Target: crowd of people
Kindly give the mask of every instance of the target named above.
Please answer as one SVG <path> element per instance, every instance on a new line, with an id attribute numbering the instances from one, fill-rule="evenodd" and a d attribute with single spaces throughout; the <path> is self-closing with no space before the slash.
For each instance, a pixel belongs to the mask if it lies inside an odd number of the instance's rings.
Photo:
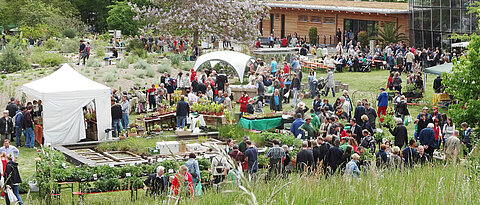
<path id="1" fill-rule="evenodd" d="M 41 124 L 41 121 L 43 109 L 42 100 L 35 100 L 31 102 L 27 102 L 26 104 L 22 103 L 16 98 L 11 98 L 10 101 L 3 112 L 3 116 L 0 120 L 0 132 L 2 139 L 2 144 L 5 139 L 11 140 L 15 140 L 16 146 L 20 147 L 24 146 L 28 148 L 34 148 L 35 138 L 35 133 L 34 131 L 37 125 Z M 22 133 L 25 137 L 25 145 L 22 144 L 21 139 Z"/>
<path id="2" fill-rule="evenodd" d="M 114 137 L 121 130 L 129 127 L 129 121 L 128 116 L 132 107 L 136 113 L 154 112 L 166 106 L 176 106 L 177 122 L 177 128 L 184 129 L 186 118 L 190 113 L 190 107 L 195 103 L 212 103 L 222 104 L 226 110 L 233 111 L 233 107 L 234 97 L 229 83 L 227 75 L 224 70 L 216 71 L 211 68 L 198 73 L 192 69 L 188 72 L 181 72 L 175 77 L 168 73 L 164 73 L 158 84 L 153 84 L 148 88 L 141 88 L 135 87 L 128 91 L 124 91 L 121 93 L 114 89 L 111 96 L 112 108 L 112 119 L 114 131 Z M 249 108 L 248 104 L 252 102 L 245 91 L 242 96 L 238 96 L 236 101 L 240 103 L 241 112 L 246 112 Z M 181 93 L 178 99 L 173 96 L 176 91 Z M 136 102 L 131 105 L 132 98 L 136 98 Z"/>

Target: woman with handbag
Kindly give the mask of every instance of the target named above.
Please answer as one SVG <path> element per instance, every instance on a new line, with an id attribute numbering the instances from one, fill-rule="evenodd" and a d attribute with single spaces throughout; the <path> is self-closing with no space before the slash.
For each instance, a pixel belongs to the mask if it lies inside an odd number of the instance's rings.
<path id="1" fill-rule="evenodd" d="M 19 204 L 22 205 L 23 203 L 19 193 L 19 186 L 22 182 L 20 175 L 18 171 L 18 163 L 16 163 L 13 159 L 12 153 L 7 156 L 8 161 L 4 177 L 6 190 L 7 190 L 6 199 L 6 205 L 10 205 L 10 202 L 13 202 L 18 201 Z M 13 194 L 12 196 L 12 192 L 13 190 Z"/>

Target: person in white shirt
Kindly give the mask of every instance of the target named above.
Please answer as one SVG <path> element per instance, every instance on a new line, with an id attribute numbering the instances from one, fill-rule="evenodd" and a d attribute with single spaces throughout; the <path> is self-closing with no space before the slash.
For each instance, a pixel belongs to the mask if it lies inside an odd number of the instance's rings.
<path id="1" fill-rule="evenodd" d="M 190 90 L 186 91 L 188 92 L 188 96 L 186 97 L 188 97 L 188 101 L 189 105 L 192 105 L 198 101 L 198 99 L 196 95 Z"/>
<path id="2" fill-rule="evenodd" d="M 328 56 L 328 50 L 326 44 L 325 46 L 322 50 L 322 53 L 323 57 Z"/>
<path id="3" fill-rule="evenodd" d="M 14 155 L 14 161 L 16 162 L 17 157 L 18 159 L 19 151 L 15 146 L 11 145 L 10 146 L 10 141 L 9 139 L 5 139 L 4 142 L 4 146 L 0 148 L 0 153 L 3 152 L 4 152 L 8 155 L 12 154 L 13 157 Z"/>

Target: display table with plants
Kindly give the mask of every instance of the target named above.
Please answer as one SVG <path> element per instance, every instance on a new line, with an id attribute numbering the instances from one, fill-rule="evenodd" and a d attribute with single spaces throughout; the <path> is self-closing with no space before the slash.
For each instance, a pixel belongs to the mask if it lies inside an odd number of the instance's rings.
<path id="1" fill-rule="evenodd" d="M 79 196 L 83 200 L 83 195 L 123 191 L 130 191 L 132 199 L 135 199 L 134 194 L 135 191 L 144 187 L 143 181 L 149 175 L 155 173 L 156 168 L 161 165 L 168 171 L 175 173 L 179 166 L 184 164 L 184 161 L 167 160 L 146 164 L 133 164 L 120 167 L 106 165 L 102 166 L 86 167 L 87 166 L 76 167 L 66 161 L 65 156 L 60 152 L 56 150 L 47 148 L 41 148 L 36 159 L 36 171 L 34 175 L 35 180 L 39 189 L 40 194 L 46 194 L 53 198 L 61 195 L 61 190 L 65 188 L 65 185 L 72 189 L 72 201 L 74 196 Z M 207 187 L 212 179 L 208 171 L 210 164 L 210 160 L 203 158 L 199 158 L 198 160 L 203 182 Z M 73 183 L 78 183 L 79 190 L 75 192 L 73 189 Z"/>

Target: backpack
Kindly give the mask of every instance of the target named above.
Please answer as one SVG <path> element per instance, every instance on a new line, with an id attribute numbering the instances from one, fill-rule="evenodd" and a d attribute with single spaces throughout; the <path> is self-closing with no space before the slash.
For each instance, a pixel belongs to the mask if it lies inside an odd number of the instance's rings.
<path id="1" fill-rule="evenodd" d="M 371 136 L 370 135 L 363 138 L 363 139 L 361 143 L 361 146 L 367 149 L 372 149 L 369 151 L 374 152 L 375 152 L 375 139 Z"/>
<path id="2" fill-rule="evenodd" d="M 224 169 L 224 166 L 220 158 L 219 160 L 218 157 L 219 156 L 215 157 L 215 160 L 217 160 L 217 164 L 215 168 L 217 173 L 222 173 Z"/>
<path id="3" fill-rule="evenodd" d="M 17 112 L 13 118 L 12 117 L 13 128 L 15 128 L 16 119 L 17 117 L 21 112 Z"/>

